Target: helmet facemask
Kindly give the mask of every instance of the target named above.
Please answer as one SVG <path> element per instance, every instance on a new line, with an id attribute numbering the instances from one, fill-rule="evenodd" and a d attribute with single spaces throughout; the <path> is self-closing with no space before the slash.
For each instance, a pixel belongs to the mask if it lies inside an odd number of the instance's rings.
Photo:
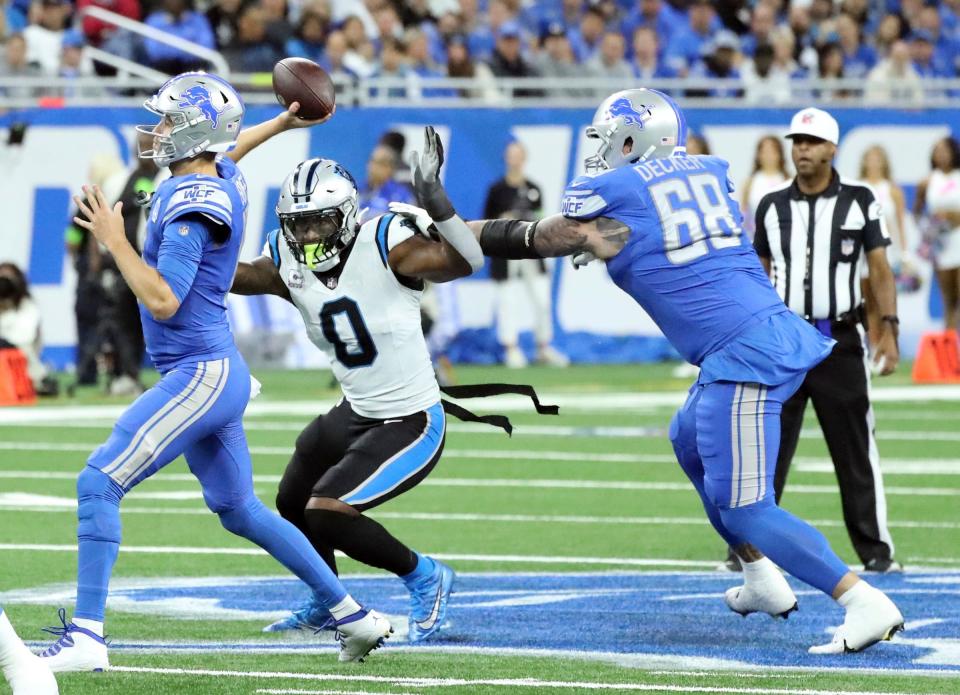
<path id="1" fill-rule="evenodd" d="M 343 206 L 321 210 L 309 210 L 279 215 L 281 229 L 288 247 L 296 260 L 316 272 L 324 272 L 336 266 L 341 252 L 350 245 L 355 236 L 355 230 L 348 228 L 349 211 L 343 211 Z M 351 205 L 350 201 L 346 201 L 343 205 Z"/>

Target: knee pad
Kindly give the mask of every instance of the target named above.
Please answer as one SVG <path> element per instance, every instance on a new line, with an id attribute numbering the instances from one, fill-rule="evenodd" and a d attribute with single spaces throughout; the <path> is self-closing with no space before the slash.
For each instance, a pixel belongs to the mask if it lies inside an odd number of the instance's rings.
<path id="1" fill-rule="evenodd" d="M 88 539 L 120 543 L 121 527 L 119 512 L 119 504 L 125 492 L 122 487 L 111 478 L 98 469 L 88 466 L 81 471 L 77 481 L 78 513 L 78 537 Z"/>

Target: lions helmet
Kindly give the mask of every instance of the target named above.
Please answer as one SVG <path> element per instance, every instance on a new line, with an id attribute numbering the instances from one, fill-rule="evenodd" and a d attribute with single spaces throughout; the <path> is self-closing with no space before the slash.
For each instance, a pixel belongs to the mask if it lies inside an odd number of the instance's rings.
<path id="1" fill-rule="evenodd" d="M 244 109 L 241 98 L 232 86 L 220 77 L 202 72 L 188 72 L 173 77 L 161 86 L 158 92 L 144 102 L 144 108 L 161 117 L 161 124 L 156 126 L 137 126 L 136 131 L 142 135 L 139 156 L 145 159 L 152 159 L 160 166 L 167 166 L 174 162 L 193 157 L 204 152 L 226 152 L 235 145 L 240 132 Z M 166 132 L 157 132 L 160 127 Z"/>
<path id="2" fill-rule="evenodd" d="M 588 171 L 617 168 L 649 159 L 667 157 L 685 151 L 687 131 L 685 118 L 676 103 L 666 95 L 656 90 L 641 88 L 616 92 L 603 101 L 595 113 L 592 123 L 586 130 L 587 137 L 600 140 L 601 144 L 596 154 L 584 160 Z"/>
<path id="3" fill-rule="evenodd" d="M 350 173 L 335 161 L 328 159 L 316 158 L 302 162 L 284 180 L 276 209 L 284 239 L 297 261 L 305 265 L 312 271 L 325 272 L 338 265 L 340 253 L 352 243 L 357 232 L 358 192 L 356 182 Z"/>

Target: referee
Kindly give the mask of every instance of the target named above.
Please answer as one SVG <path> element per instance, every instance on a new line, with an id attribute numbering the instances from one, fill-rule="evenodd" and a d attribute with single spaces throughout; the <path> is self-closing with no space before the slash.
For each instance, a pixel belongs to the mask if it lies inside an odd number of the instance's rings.
<path id="1" fill-rule="evenodd" d="M 784 404 L 781 419 L 781 440 L 775 480 L 776 499 L 779 503 L 802 427 L 807 401 L 812 401 L 830 453 L 839 482 L 844 520 L 853 546 L 866 570 L 882 572 L 903 569 L 893 558 L 894 546 L 887 525 L 887 509 L 874 432 L 874 416 L 869 398 L 871 368 L 885 376 L 894 372 L 899 358 L 895 284 L 884 247 L 890 244 L 879 203 L 868 185 L 840 177 L 833 167 L 839 136 L 838 122 L 827 112 L 809 107 L 794 115 L 787 138 L 792 139 L 792 157 L 797 174 L 791 183 L 766 195 L 757 207 L 755 249 L 785 305 L 838 342 L 829 356 L 809 373 L 795 395 Z M 869 297 L 874 300 L 881 323 L 872 368 L 865 347 L 864 310 L 861 293 L 861 273 L 865 262 L 868 271 Z"/>

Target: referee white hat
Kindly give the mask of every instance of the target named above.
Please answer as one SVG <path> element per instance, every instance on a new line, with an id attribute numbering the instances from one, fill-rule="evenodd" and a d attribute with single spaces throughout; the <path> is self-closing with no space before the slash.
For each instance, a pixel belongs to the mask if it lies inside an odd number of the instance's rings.
<path id="1" fill-rule="evenodd" d="M 792 118 L 787 138 L 799 135 L 806 135 L 822 139 L 837 145 L 839 140 L 839 127 L 837 121 L 826 111 L 816 108 L 810 107 L 797 112 Z"/>

